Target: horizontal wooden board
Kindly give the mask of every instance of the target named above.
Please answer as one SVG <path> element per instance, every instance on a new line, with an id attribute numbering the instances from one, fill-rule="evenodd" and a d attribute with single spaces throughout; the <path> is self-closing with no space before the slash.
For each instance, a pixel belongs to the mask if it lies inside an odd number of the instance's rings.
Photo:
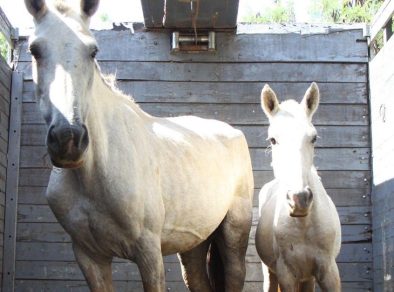
<path id="1" fill-rule="evenodd" d="M 326 188 L 339 188 L 343 189 L 350 188 L 366 188 L 370 186 L 370 171 L 318 171 Z M 50 169 L 36 168 L 21 168 L 20 173 L 20 186 L 31 187 L 29 186 L 38 187 L 46 187 L 49 179 Z M 255 188 L 260 188 L 264 184 L 273 179 L 272 171 L 254 171 L 255 184 Z"/>
<path id="2" fill-rule="evenodd" d="M 145 103 L 140 105 L 142 109 L 150 114 L 160 117 L 171 117 L 185 115 L 194 115 L 204 118 L 217 119 L 235 125 L 268 125 L 268 120 L 262 112 L 260 104 L 203 104 L 167 103 L 158 104 L 156 103 Z M 358 126 L 368 125 L 368 105 L 326 105 L 322 104 L 318 109 L 314 117 L 313 121 L 315 125 Z M 23 107 L 22 124 L 43 124 L 44 121 L 36 103 L 23 103 Z"/>
<path id="3" fill-rule="evenodd" d="M 101 71 L 105 74 L 114 74 L 118 80 L 146 80 L 169 81 L 218 82 L 259 82 L 263 81 L 268 82 L 283 81 L 284 78 L 289 82 L 310 82 L 314 81 L 319 82 L 367 82 L 367 64 L 323 63 L 186 63 L 164 62 L 158 64 L 154 62 L 121 62 L 117 61 L 113 62 L 100 62 Z M 24 73 L 25 80 L 32 80 L 31 69 L 31 62 L 20 62 L 18 66 L 19 70 Z"/>
<path id="4" fill-rule="evenodd" d="M 321 177 L 323 184 L 326 188 L 339 188 L 343 189 L 354 188 L 370 188 L 370 178 L 371 174 L 370 171 L 318 171 L 318 172 Z M 272 171 L 254 171 L 254 180 L 255 188 L 259 188 L 274 178 Z"/>
<path id="5" fill-rule="evenodd" d="M 319 170 L 369 170 L 369 148 L 319 148 L 315 150 L 315 164 Z M 21 146 L 21 153 L 20 166 L 24 168 L 44 168 L 51 167 L 49 156 L 45 146 Z M 266 150 L 261 148 L 254 148 L 250 150 L 253 167 L 254 170 L 271 170 L 271 159 L 270 155 L 266 153 Z"/>
<path id="6" fill-rule="evenodd" d="M 18 223 L 38 223 L 40 222 L 45 223 L 53 223 L 58 222 L 50 209 L 48 205 L 23 205 L 19 204 L 18 209 Z M 348 207 L 337 207 L 340 218 L 341 224 L 371 224 L 371 214 L 369 206 L 365 207 L 361 206 L 352 206 Z M 258 209 L 256 206 L 253 211 L 254 215 L 253 225 L 257 225 L 259 218 L 258 213 Z"/>
<path id="7" fill-rule="evenodd" d="M 216 42 L 217 48 L 216 52 L 205 52 L 197 54 L 180 53 L 171 53 L 170 31 L 155 31 L 130 33 L 130 30 L 117 31 L 108 30 L 106 31 L 95 31 L 94 33 L 100 48 L 97 58 L 101 61 L 164 61 L 187 62 L 286 62 L 368 62 L 368 50 L 367 43 L 358 41 L 363 38 L 362 30 L 348 30 L 333 32 L 329 34 L 239 34 L 220 32 L 216 32 Z M 27 49 L 28 44 L 26 40 L 22 45 L 20 61 L 30 61 L 31 57 Z"/>
<path id="8" fill-rule="evenodd" d="M 118 80 L 116 84 L 121 91 L 129 95 L 132 95 L 135 100 L 140 103 L 152 102 L 163 103 L 167 102 L 172 103 L 182 102 L 187 103 L 259 103 L 261 91 L 265 83 L 264 79 L 260 82 L 185 82 L 181 81 L 175 82 L 149 81 Z M 367 83 L 318 83 L 320 94 L 320 104 L 331 104 L 335 103 L 344 104 L 367 104 Z M 300 102 L 310 84 L 309 82 L 290 82 L 282 81 L 280 82 L 270 82 L 270 85 L 277 95 L 279 100 L 294 99 Z M 24 81 L 24 87 L 23 100 L 26 102 L 32 102 L 36 100 L 34 90 L 34 85 L 32 81 Z"/>
<path id="9" fill-rule="evenodd" d="M 63 280 L 67 279 L 74 280 L 84 280 L 83 276 L 76 263 L 72 262 L 53 262 L 31 261 L 16 261 L 16 279 L 52 279 Z M 342 281 L 370 281 L 372 276 L 370 272 L 371 268 L 371 264 L 367 263 L 338 263 Z M 133 280 L 140 281 L 140 276 L 135 264 L 131 263 L 115 263 L 112 265 L 113 277 L 114 280 Z M 181 276 L 179 264 L 171 263 L 166 264 L 166 281 L 181 281 Z M 262 275 L 261 270 L 256 267 L 262 265 L 255 263 L 249 263 L 247 266 L 247 270 L 246 281 L 258 281 L 262 279 Z"/>
<path id="10" fill-rule="evenodd" d="M 64 229 L 57 223 L 24 223 L 22 222 L 17 225 L 17 242 L 71 242 L 69 235 L 65 233 Z M 371 241 L 371 225 L 342 225 L 342 243 L 365 243 Z M 252 231 L 249 243 L 254 243 L 254 237 Z M 252 229 L 255 229 L 255 225 Z"/>
<path id="11" fill-rule="evenodd" d="M 71 243 L 29 242 L 18 242 L 16 252 L 16 261 L 75 261 Z M 372 243 L 356 243 L 354 244 L 342 244 L 341 251 L 337 259 L 337 262 L 372 262 Z M 247 262 L 251 262 L 260 263 L 260 259 L 254 245 L 250 245 L 248 248 L 246 258 Z M 164 262 L 173 262 L 177 263 L 178 261 L 177 257 L 173 255 L 173 256 L 164 257 Z M 114 258 L 113 262 L 123 262 L 123 259 Z"/>
<path id="12" fill-rule="evenodd" d="M 40 291 L 47 292 L 58 291 L 59 287 L 61 287 L 67 291 L 78 292 L 89 292 L 86 281 L 65 280 L 61 281 L 57 280 L 16 280 L 15 285 L 17 291 Z M 372 282 L 342 282 L 342 291 L 347 292 L 351 292 L 372 291 Z M 142 286 L 141 282 L 133 281 L 113 281 L 116 291 L 142 291 Z M 167 281 L 166 283 L 167 291 L 186 292 L 188 291 L 182 282 L 171 282 Z M 262 282 L 255 282 L 249 281 L 245 283 L 243 291 L 246 292 L 252 292 L 261 291 L 263 286 Z"/>
<path id="13" fill-rule="evenodd" d="M 331 189 L 326 188 L 327 192 L 333 200 L 336 206 L 370 206 L 370 190 L 367 188 L 350 188 L 346 189 L 330 188 Z M 39 205 L 44 205 L 48 203 L 45 196 L 46 187 L 21 186 L 18 191 L 19 191 L 18 201 L 20 204 Z M 256 187 L 254 197 L 254 206 L 258 206 L 258 194 L 260 189 Z"/>
<path id="14" fill-rule="evenodd" d="M 370 147 L 369 138 L 369 130 L 368 126 L 317 126 L 318 138 L 316 143 L 316 147 L 334 147 L 338 148 L 347 147 Z M 22 125 L 22 136 L 21 145 L 26 146 L 36 146 L 45 145 L 45 143 L 47 132 L 47 128 L 45 125 L 27 124 Z M 243 125 L 241 126 L 236 126 L 236 128 L 242 131 L 245 135 L 247 139 L 249 147 L 268 147 L 270 143 L 266 141 L 267 137 L 267 126 L 251 125 Z"/>

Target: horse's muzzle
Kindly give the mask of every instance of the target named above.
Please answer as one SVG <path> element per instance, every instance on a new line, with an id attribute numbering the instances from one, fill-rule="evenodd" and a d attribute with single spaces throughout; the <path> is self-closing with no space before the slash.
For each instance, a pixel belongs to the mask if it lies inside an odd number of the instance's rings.
<path id="1" fill-rule="evenodd" d="M 303 191 L 295 193 L 291 191 L 288 191 L 287 195 L 287 199 L 290 209 L 290 216 L 295 217 L 304 217 L 308 215 L 311 206 L 313 201 L 313 194 L 310 188 L 309 187 L 305 187 Z"/>
<path id="2" fill-rule="evenodd" d="M 89 142 L 89 138 L 87 129 L 85 125 L 69 125 L 60 127 L 51 126 L 48 131 L 46 143 L 49 155 L 54 166 L 62 168 L 77 168 L 81 166 L 83 162 L 83 155 L 87 148 Z"/>

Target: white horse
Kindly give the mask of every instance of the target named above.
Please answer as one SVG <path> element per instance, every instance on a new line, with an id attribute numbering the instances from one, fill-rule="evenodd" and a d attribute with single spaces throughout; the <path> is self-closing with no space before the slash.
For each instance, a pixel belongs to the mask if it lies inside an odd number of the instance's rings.
<path id="1" fill-rule="evenodd" d="M 139 268 L 145 291 L 165 291 L 165 281 L 162 255 L 179 253 L 186 285 L 193 291 L 211 291 L 215 290 L 242 291 L 245 275 L 245 259 L 252 214 L 253 177 L 248 147 L 244 136 L 241 132 L 222 122 L 194 117 L 158 118 L 147 114 L 129 97 L 114 89 L 103 77 L 95 59 L 97 44 L 88 28 L 89 19 L 97 9 L 99 0 L 82 0 L 78 10 L 60 2 L 51 7 L 42 0 L 25 0 L 26 7 L 35 19 L 35 31 L 30 39 L 30 51 L 33 56 L 33 74 L 38 102 L 48 128 L 46 143 L 49 155 L 54 165 L 47 190 L 48 202 L 58 221 L 71 236 L 75 257 L 92 291 L 113 291 L 111 276 L 111 263 L 114 256 L 133 260 Z M 206 267 L 209 248 L 212 267 L 223 267 L 222 274 L 213 268 L 208 276 Z"/>
<path id="2" fill-rule="evenodd" d="M 312 124 L 312 117 L 318 107 L 319 99 L 319 90 L 316 83 L 312 83 L 300 104 L 291 99 L 280 104 L 273 90 L 267 85 L 263 88 L 261 98 L 262 107 L 269 120 L 268 139 L 271 143 L 272 153 L 272 163 L 275 179 L 264 185 L 259 196 L 260 218 L 256 233 L 256 248 L 263 262 L 264 284 L 264 291 L 278 291 L 278 284 L 282 292 L 295 291 L 315 291 L 315 279 L 322 290 L 331 292 L 340 291 L 340 277 L 335 259 L 339 252 L 341 243 L 341 228 L 338 214 L 334 205 L 324 188 L 313 164 L 314 146 L 317 136 L 316 130 Z"/>

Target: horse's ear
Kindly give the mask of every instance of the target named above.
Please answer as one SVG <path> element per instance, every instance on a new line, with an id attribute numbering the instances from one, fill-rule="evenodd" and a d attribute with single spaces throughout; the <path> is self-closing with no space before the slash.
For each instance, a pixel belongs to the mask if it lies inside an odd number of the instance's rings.
<path id="1" fill-rule="evenodd" d="M 319 95 L 319 89 L 316 83 L 314 81 L 310 86 L 306 92 L 304 97 L 301 103 L 304 105 L 306 113 L 307 113 L 308 117 L 312 117 L 318 107 L 320 98 Z"/>
<path id="2" fill-rule="evenodd" d="M 84 14 L 86 17 L 90 17 L 97 11 L 99 4 L 99 0 L 81 0 L 81 10 Z"/>
<path id="3" fill-rule="evenodd" d="M 45 0 L 25 0 L 25 5 L 30 14 L 37 20 L 38 20 L 45 14 L 47 10 L 47 6 L 46 5 Z"/>
<path id="4" fill-rule="evenodd" d="M 261 105 L 263 110 L 267 116 L 269 118 L 270 118 L 276 114 L 279 109 L 279 103 L 275 93 L 269 86 L 267 83 L 262 90 L 261 95 Z"/>

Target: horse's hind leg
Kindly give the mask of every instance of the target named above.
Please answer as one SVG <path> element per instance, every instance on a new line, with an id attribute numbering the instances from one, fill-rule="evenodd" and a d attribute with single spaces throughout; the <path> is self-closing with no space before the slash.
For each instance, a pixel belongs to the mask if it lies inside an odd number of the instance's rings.
<path id="1" fill-rule="evenodd" d="M 112 273 L 111 266 L 112 258 L 97 257 L 93 258 L 86 253 L 77 245 L 73 243 L 73 248 L 75 257 L 86 279 L 90 289 L 93 292 L 110 292 L 114 291 L 112 284 Z"/>
<path id="2" fill-rule="evenodd" d="M 178 255 L 180 259 L 182 270 L 182 274 L 186 285 L 190 291 L 195 292 L 211 292 L 212 290 L 207 273 L 206 260 L 207 262 L 207 254 L 209 246 L 209 242 L 210 241 L 206 240 L 191 250 Z"/>
<path id="3" fill-rule="evenodd" d="M 228 292 L 232 291 L 237 292 L 242 291 L 244 284 L 245 276 L 246 272 L 245 259 L 251 225 L 252 219 L 252 201 L 248 198 L 237 197 L 215 234 L 214 239 L 220 251 L 224 266 L 225 291 Z"/>

